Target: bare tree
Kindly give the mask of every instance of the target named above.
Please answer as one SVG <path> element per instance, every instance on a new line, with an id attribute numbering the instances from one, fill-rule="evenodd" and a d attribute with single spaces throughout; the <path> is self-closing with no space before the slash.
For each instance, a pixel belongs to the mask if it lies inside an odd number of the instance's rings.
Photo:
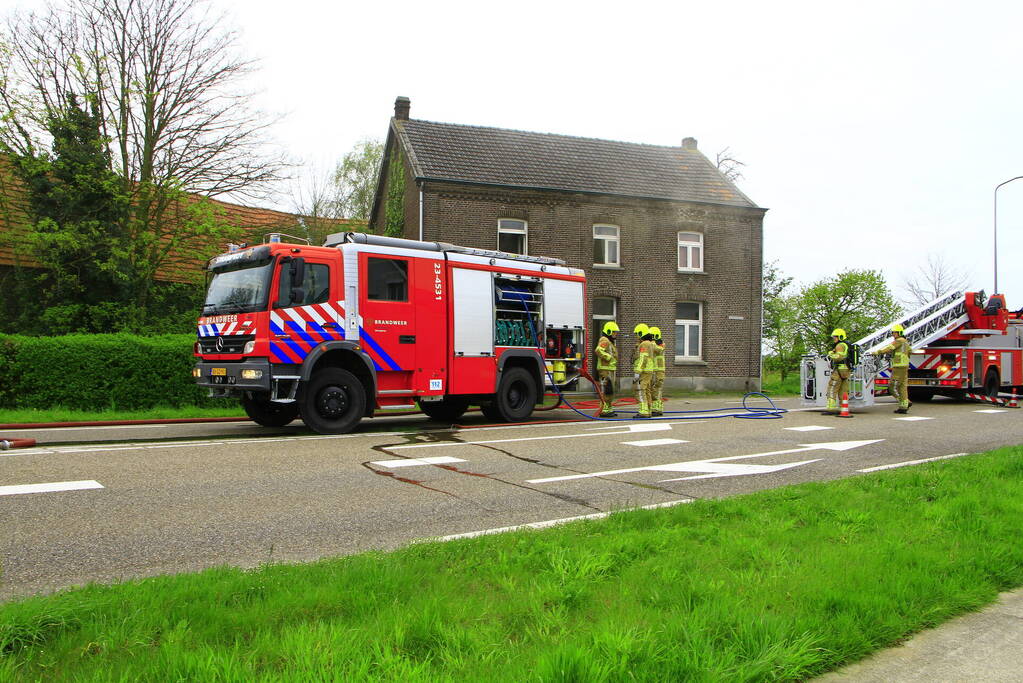
<path id="1" fill-rule="evenodd" d="M 358 142 L 343 158 L 336 168 L 334 179 L 338 195 L 340 217 L 368 220 L 372 205 L 383 154 L 383 143 L 378 140 L 367 138 Z"/>
<path id="2" fill-rule="evenodd" d="M 254 64 L 238 55 L 235 32 L 223 30 L 224 17 L 210 14 L 207 0 L 68 0 L 64 6 L 49 4 L 43 12 L 10 15 L 1 41 L 5 51 L 0 56 L 0 103 L 6 111 L 0 123 L 0 147 L 17 154 L 35 154 L 46 147 L 46 122 L 54 113 L 65 111 L 73 97 L 96 106 L 111 150 L 111 163 L 133 208 L 123 228 L 126 236 L 124 258 L 129 285 L 139 290 L 142 303 L 150 281 L 174 250 L 197 238 L 214 238 L 215 220 L 190 221 L 180 206 L 184 193 L 260 197 L 284 174 L 284 156 L 268 155 L 265 135 L 273 120 L 253 109 L 252 94 L 241 87 Z"/>
<path id="3" fill-rule="evenodd" d="M 913 274 L 904 278 L 902 287 L 904 291 L 903 302 L 908 308 L 918 308 L 951 290 L 964 290 L 968 283 L 969 278 L 964 272 L 950 264 L 939 254 L 932 253 L 927 255 L 926 264 L 919 266 Z"/>
<path id="4" fill-rule="evenodd" d="M 727 147 L 717 153 L 716 158 L 716 167 L 727 179 L 733 182 L 743 177 L 741 170 L 746 164 L 733 156 L 729 148 Z"/>

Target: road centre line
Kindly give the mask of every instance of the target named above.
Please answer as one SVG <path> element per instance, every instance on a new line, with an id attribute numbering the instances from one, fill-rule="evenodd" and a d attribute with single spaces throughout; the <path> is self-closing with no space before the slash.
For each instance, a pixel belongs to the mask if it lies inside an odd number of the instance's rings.
<path id="1" fill-rule="evenodd" d="M 37 493 L 69 491 L 75 490 L 98 489 L 105 488 L 95 480 L 82 480 L 80 481 L 73 481 L 46 483 L 37 484 L 0 486 L 0 496 Z"/>
<path id="2" fill-rule="evenodd" d="M 689 498 L 680 500 L 654 504 L 637 507 L 566 518 L 545 521 L 464 533 L 431 538 L 421 539 L 415 542 L 444 542 L 529 529 L 535 530 L 548 528 L 578 521 L 603 519 L 618 512 L 626 512 L 638 510 L 650 510 L 672 507 L 693 502 L 694 499 Z"/>
<path id="3" fill-rule="evenodd" d="M 867 473 L 898 468 L 908 466 L 934 461 L 955 458 L 970 455 L 967 453 L 956 453 L 947 455 L 915 460 L 892 464 L 857 470 L 858 472 Z"/>
<path id="4" fill-rule="evenodd" d="M 639 447 L 660 446 L 685 443 L 689 443 L 688 441 L 673 439 L 650 439 L 646 440 L 621 442 L 625 445 L 630 445 Z"/>
<path id="5" fill-rule="evenodd" d="M 786 430 L 802 432 L 828 430 L 834 429 L 834 427 L 830 427 L 813 425 L 808 426 L 790 427 L 783 428 Z"/>
<path id="6" fill-rule="evenodd" d="M 396 468 L 423 465 L 428 465 L 447 464 L 459 462 L 467 462 L 463 459 L 447 456 L 439 456 L 437 457 L 430 457 L 418 459 L 409 458 L 378 461 L 372 461 L 370 464 L 391 468 Z"/>
<path id="7" fill-rule="evenodd" d="M 902 417 L 894 418 L 895 420 L 906 421 L 923 421 L 935 419 L 931 417 L 917 416 L 908 416 L 906 417 Z"/>
<path id="8" fill-rule="evenodd" d="M 602 432 L 598 433 L 590 433 L 516 438 L 465 442 L 446 442 L 392 446 L 384 447 L 388 450 L 410 449 L 434 447 L 480 445 L 544 440 L 612 436 L 620 434 L 628 434 L 632 432 Z"/>
<path id="9" fill-rule="evenodd" d="M 977 413 L 996 414 L 1000 414 L 1006 412 L 1005 410 L 1001 409 L 981 409 L 979 410 L 974 410 L 973 412 Z"/>

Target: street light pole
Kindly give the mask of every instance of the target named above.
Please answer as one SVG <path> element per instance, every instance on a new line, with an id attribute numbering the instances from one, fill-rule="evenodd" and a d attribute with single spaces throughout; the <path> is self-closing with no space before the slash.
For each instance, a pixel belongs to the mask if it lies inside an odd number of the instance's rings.
<path id="1" fill-rule="evenodd" d="M 1023 179 L 1023 176 L 1016 176 L 1005 181 L 997 185 L 994 190 L 994 290 L 993 294 L 999 293 L 998 286 L 998 268 L 997 245 L 997 193 L 998 189 L 1007 184 L 1016 180 Z"/>

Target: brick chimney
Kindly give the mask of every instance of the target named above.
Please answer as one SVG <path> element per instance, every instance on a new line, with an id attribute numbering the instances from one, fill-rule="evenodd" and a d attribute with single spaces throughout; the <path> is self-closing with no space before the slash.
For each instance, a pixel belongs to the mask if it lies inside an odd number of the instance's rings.
<path id="1" fill-rule="evenodd" d="M 687 137 L 682 140 L 682 148 L 686 150 L 697 150 L 697 140 L 692 137 Z"/>
<path id="2" fill-rule="evenodd" d="M 394 105 L 394 118 L 398 120 L 408 120 L 410 111 L 410 100 L 408 97 L 400 96 L 396 98 Z"/>

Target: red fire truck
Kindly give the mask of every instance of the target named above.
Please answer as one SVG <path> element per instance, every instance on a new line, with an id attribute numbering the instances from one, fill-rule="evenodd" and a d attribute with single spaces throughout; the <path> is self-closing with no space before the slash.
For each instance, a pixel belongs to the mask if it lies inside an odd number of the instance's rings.
<path id="1" fill-rule="evenodd" d="M 986 299 L 983 292 L 954 292 L 937 299 L 919 312 L 924 315 L 907 316 L 906 334 L 914 350 L 910 358 L 909 393 L 912 401 L 928 401 L 935 395 L 944 395 L 956 398 L 974 398 L 997 399 L 999 392 L 1018 393 L 1023 385 L 1023 312 L 1007 310 L 1004 294 L 995 294 Z M 879 388 L 887 388 L 891 372 L 886 369 L 879 373 L 876 383 Z M 871 345 L 873 350 L 887 341 L 879 341 Z"/>
<path id="2" fill-rule="evenodd" d="M 566 267 L 564 261 L 358 233 L 331 235 L 322 247 L 281 241 L 281 235 L 271 234 L 267 243 L 236 250 L 213 258 L 207 266 L 212 277 L 198 326 L 193 378 L 213 396 L 239 398 L 249 418 L 265 426 L 284 426 L 300 416 L 307 426 L 320 433 L 346 433 L 377 410 L 419 408 L 432 418 L 452 422 L 474 404 L 494 421 L 519 421 L 527 418 L 542 398 L 548 361 L 559 366 L 557 384 L 568 384 L 585 372 L 585 277 L 582 270 Z"/>

